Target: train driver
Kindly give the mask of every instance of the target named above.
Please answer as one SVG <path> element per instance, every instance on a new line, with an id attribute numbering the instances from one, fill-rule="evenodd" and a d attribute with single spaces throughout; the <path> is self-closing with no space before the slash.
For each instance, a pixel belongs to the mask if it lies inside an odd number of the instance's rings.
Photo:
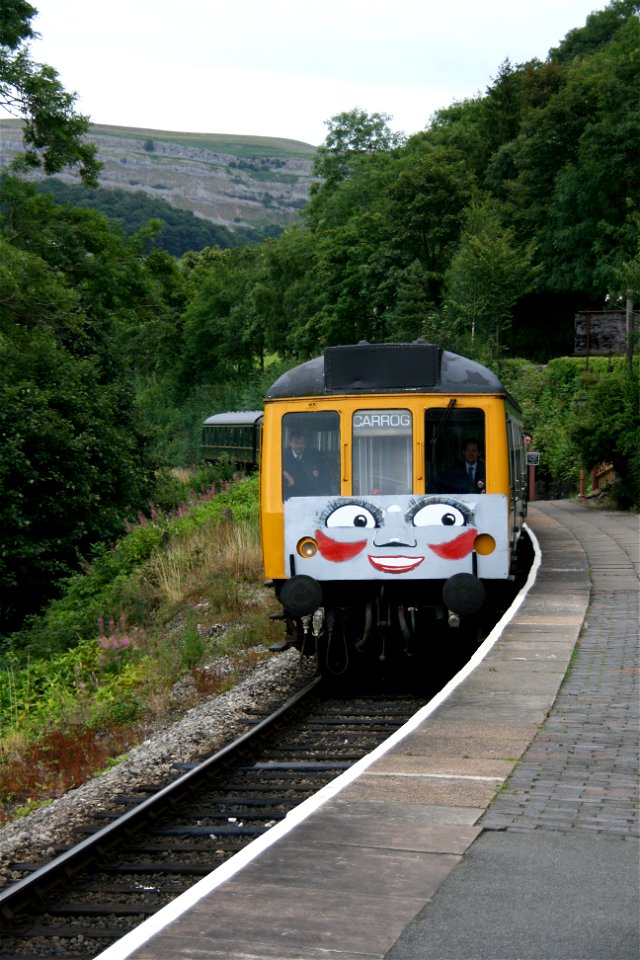
<path id="1" fill-rule="evenodd" d="M 289 437 L 288 444 L 283 453 L 283 500 L 295 496 L 313 496 L 325 494 L 329 491 L 329 479 L 326 465 L 317 451 L 307 446 L 305 433 L 301 431 L 292 431 Z"/>
<path id="2" fill-rule="evenodd" d="M 480 443 L 476 438 L 470 437 L 465 442 L 463 450 L 463 459 L 456 463 L 445 472 L 438 486 L 440 491 L 444 493 L 484 493 L 486 480 L 485 473 L 485 465 L 482 457 Z"/>

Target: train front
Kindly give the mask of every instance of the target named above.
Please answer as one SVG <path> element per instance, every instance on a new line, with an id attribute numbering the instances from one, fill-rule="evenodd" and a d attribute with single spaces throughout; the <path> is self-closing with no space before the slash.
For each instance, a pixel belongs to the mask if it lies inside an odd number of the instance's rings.
<path id="1" fill-rule="evenodd" d="M 503 388 L 487 369 L 431 345 L 417 343 L 328 348 L 324 356 L 295 368 L 274 384 L 266 400 L 261 473 L 262 533 L 266 576 L 272 580 L 288 624 L 290 642 L 316 657 L 325 672 L 361 671 L 367 663 L 437 656 L 441 647 L 474 635 L 485 605 L 495 602 L 495 586 L 508 584 L 510 565 L 509 469 Z M 478 383 L 478 369 L 490 379 Z"/>

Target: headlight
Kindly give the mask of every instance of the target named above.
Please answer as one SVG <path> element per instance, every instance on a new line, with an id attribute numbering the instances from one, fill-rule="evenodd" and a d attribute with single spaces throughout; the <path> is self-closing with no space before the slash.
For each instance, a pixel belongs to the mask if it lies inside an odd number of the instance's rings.
<path id="1" fill-rule="evenodd" d="M 482 533 L 475 538 L 474 544 L 474 548 L 477 553 L 482 556 L 490 555 L 496 549 L 496 542 L 492 534 Z"/>
<path id="2" fill-rule="evenodd" d="M 304 537 L 297 543 L 297 551 L 300 556 L 306 559 L 314 557 L 318 550 L 318 546 L 316 541 L 310 537 Z"/>

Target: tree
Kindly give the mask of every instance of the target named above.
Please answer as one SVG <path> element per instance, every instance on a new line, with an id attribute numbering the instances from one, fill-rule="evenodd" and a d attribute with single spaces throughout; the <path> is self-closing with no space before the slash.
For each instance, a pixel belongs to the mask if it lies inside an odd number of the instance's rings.
<path id="1" fill-rule="evenodd" d="M 499 74 L 487 90 L 487 94 L 483 101 L 484 113 L 483 124 L 487 145 L 492 153 L 504 144 L 515 138 L 519 131 L 524 103 L 524 72 L 522 68 L 514 68 L 508 59 L 501 64 Z"/>
<path id="2" fill-rule="evenodd" d="M 145 373 L 175 348 L 172 320 L 181 307 L 181 276 L 174 261 L 160 250 L 145 256 L 145 234 L 126 239 L 97 212 L 60 206 L 28 184 L 6 176 L 0 187 L 0 632 L 12 630 L 56 593 L 61 582 L 89 558 L 93 544 L 118 537 L 125 515 L 137 513 L 147 503 L 152 490 L 153 464 L 149 451 L 147 426 L 135 407 L 133 383 L 136 370 Z"/>
<path id="3" fill-rule="evenodd" d="M 635 159 L 640 149 L 640 121 L 637 100 L 640 83 L 637 58 L 640 51 L 640 20 L 636 17 L 622 23 L 606 48 L 595 53 L 585 62 L 577 61 L 568 68 L 568 81 L 564 92 L 569 110 L 577 114 L 581 103 L 591 103 L 590 115 L 577 133 L 575 156 L 557 173 L 548 217 L 541 238 L 547 261 L 551 284 L 558 289 L 575 288 L 601 295 L 607 288 L 611 276 L 626 258 L 633 255 L 638 234 L 637 216 L 640 205 L 640 177 Z"/>
<path id="4" fill-rule="evenodd" d="M 316 310 L 316 299 L 313 279 L 317 236 L 310 231 L 296 226 L 288 229 L 276 240 L 269 240 L 262 245 L 265 269 L 255 296 L 265 334 L 265 346 L 268 352 L 276 353 L 283 358 L 300 357 L 302 339 L 301 332 L 305 330 Z"/>
<path id="5" fill-rule="evenodd" d="M 343 226 L 324 230 L 317 240 L 312 274 L 315 310 L 304 330 L 298 332 L 298 339 L 307 355 L 317 354 L 327 345 L 357 342 L 362 339 L 377 339 L 376 322 L 378 317 L 377 284 L 374 267 L 378 254 L 383 248 L 380 239 L 381 230 L 384 226 L 374 214 L 365 211 L 359 220 L 352 220 Z"/>
<path id="6" fill-rule="evenodd" d="M 38 11 L 24 0 L 0 0 L 0 105 L 7 113 L 24 120 L 23 141 L 25 149 L 13 163 L 14 169 L 42 168 L 46 174 L 53 174 L 69 166 L 77 168 L 81 179 L 87 186 L 97 186 L 100 165 L 96 159 L 96 147 L 84 140 L 89 127 L 89 118 L 75 112 L 76 94 L 65 91 L 56 71 L 48 65 L 35 63 L 30 56 L 28 41 L 37 35 L 32 28 L 31 21 Z"/>
<path id="7" fill-rule="evenodd" d="M 420 261 L 415 260 L 404 269 L 395 272 L 393 280 L 397 293 L 394 306 L 385 313 L 384 317 L 387 336 L 394 341 L 411 341 L 420 338 L 445 346 L 446 332 L 442 328 L 434 303 L 429 298 L 428 293 L 430 286 L 428 274 Z"/>
<path id="8" fill-rule="evenodd" d="M 468 209 L 458 248 L 452 259 L 446 275 L 445 302 L 446 310 L 458 326 L 463 326 L 472 342 L 476 340 L 491 344 L 498 359 L 504 332 L 510 322 L 514 305 L 518 299 L 529 288 L 532 278 L 533 245 L 521 246 L 515 241 L 513 229 L 503 227 L 494 200 L 475 201 Z"/>
<path id="9" fill-rule="evenodd" d="M 580 414 L 571 422 L 570 437 L 580 451 L 585 467 L 592 468 L 603 462 L 612 464 L 620 480 L 620 486 L 615 492 L 618 503 L 624 508 L 640 506 L 640 382 L 637 363 L 629 370 L 619 363 L 613 371 L 593 376 L 593 381 L 588 386 Z"/>
<path id="10" fill-rule="evenodd" d="M 512 174 L 506 190 L 513 221 L 520 238 L 536 238 L 542 271 L 540 288 L 581 293 L 585 301 L 602 301 L 612 270 L 633 252 L 636 232 L 631 220 L 640 202 L 640 187 L 635 159 L 640 143 L 640 125 L 637 108 L 639 81 L 640 20 L 629 12 L 629 3 L 613 4 L 618 12 L 591 51 L 589 44 L 582 55 L 560 61 L 560 74 L 548 76 L 550 82 L 537 88 L 532 80 L 529 85 L 536 95 L 524 113 L 517 138 L 507 146 Z"/>
<path id="11" fill-rule="evenodd" d="M 640 5 L 637 0 L 613 0 L 606 8 L 590 14 L 587 18 L 585 27 L 572 29 L 565 37 L 558 47 L 551 50 L 550 55 L 551 59 L 557 62 L 565 64 L 577 59 L 586 57 L 606 46 L 615 34 L 622 23 L 638 15 Z"/>
<path id="12" fill-rule="evenodd" d="M 349 111 L 343 112 L 326 121 L 328 132 L 324 143 L 317 149 L 314 159 L 313 174 L 324 181 L 324 185 L 329 188 L 348 177 L 359 159 L 373 156 L 381 152 L 389 152 L 402 143 L 405 137 L 401 134 L 392 132 L 387 123 L 392 118 L 386 114 L 377 113 L 369 114 L 357 107 Z"/>
<path id="13" fill-rule="evenodd" d="M 74 291 L 38 257 L 12 247 L 0 239 L 0 383 L 0 633 L 17 628 L 26 614 L 35 612 L 56 593 L 61 580 L 75 571 L 97 541 L 115 537 L 122 529 L 122 520 L 128 511 L 135 512 L 145 504 L 151 488 L 151 468 L 146 456 L 144 434 L 135 418 L 130 393 L 121 381 L 106 383 L 97 358 L 76 355 L 61 341 L 76 328 L 87 346 L 88 332 Z"/>
<path id="14" fill-rule="evenodd" d="M 388 216 L 390 241 L 399 263 L 405 266 L 416 259 L 421 263 L 428 281 L 427 298 L 434 304 L 440 303 L 443 277 L 455 245 L 459 237 L 464 211 L 472 196 L 474 179 L 465 162 L 463 154 L 458 149 L 431 144 L 429 140 L 419 135 L 411 139 L 398 158 L 395 177 L 389 188 Z"/>
<path id="15" fill-rule="evenodd" d="M 178 373 L 182 395 L 186 396 L 197 384 L 208 384 L 236 377 L 244 380 L 261 367 L 265 343 L 265 332 L 256 301 L 256 292 L 260 288 L 265 269 L 260 247 L 242 247 L 231 250 L 211 250 L 200 255 L 188 278 L 188 300 L 184 313 L 184 338 Z"/>

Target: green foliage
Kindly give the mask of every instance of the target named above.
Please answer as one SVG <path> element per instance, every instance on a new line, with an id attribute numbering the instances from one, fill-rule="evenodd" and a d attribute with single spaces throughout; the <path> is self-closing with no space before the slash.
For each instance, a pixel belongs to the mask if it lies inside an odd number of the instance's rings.
<path id="1" fill-rule="evenodd" d="M 587 380 L 584 400 L 581 404 L 580 416 L 570 425 L 570 439 L 580 451 L 586 468 L 592 468 L 602 462 L 611 463 L 620 479 L 620 485 L 616 492 L 616 498 L 621 507 L 640 507 L 640 386 L 637 367 L 630 374 L 622 364 L 618 364 L 615 370 L 606 374 L 595 375 Z"/>
<path id="2" fill-rule="evenodd" d="M 152 468 L 144 426 L 138 422 L 127 378 L 125 345 L 135 337 L 138 354 L 143 353 L 142 337 L 154 325 L 153 349 L 160 354 L 170 338 L 166 312 L 179 299 L 177 266 L 158 251 L 145 260 L 137 237 L 127 241 L 96 213 L 60 207 L 14 179 L 6 178 L 1 185 L 0 283 L 5 294 L 0 305 L 0 472 L 2 523 L 0 527 L 0 632 L 15 630 L 26 615 L 34 613 L 58 591 L 60 581 L 79 568 L 95 542 L 112 540 L 121 530 L 123 516 L 147 503 L 152 487 Z"/>
<path id="3" fill-rule="evenodd" d="M 338 183 L 349 177 L 360 160 L 380 153 L 389 151 L 400 145 L 404 139 L 402 135 L 393 133 L 388 126 L 390 115 L 377 113 L 369 114 L 357 108 L 339 114 L 327 121 L 328 132 L 324 144 L 317 149 L 314 159 L 313 174 L 323 181 L 320 192 L 329 191 Z"/>
<path id="4" fill-rule="evenodd" d="M 31 23 L 37 9 L 22 0 L 3 0 L 0 30 L 0 108 L 25 120 L 23 138 L 25 149 L 14 163 L 14 168 L 25 170 L 41 167 L 49 175 L 69 166 L 76 167 L 83 182 L 95 187 L 100 165 L 96 162 L 96 147 L 83 139 L 89 128 L 89 120 L 73 110 L 77 95 L 66 92 L 53 68 L 45 64 L 34 63 L 29 54 L 28 41 L 35 36 Z"/>
<path id="5" fill-rule="evenodd" d="M 612 0 L 605 9 L 592 13 L 588 16 L 584 27 L 571 30 L 557 48 L 553 49 L 550 53 L 552 59 L 558 63 L 567 64 L 577 59 L 588 57 L 606 47 L 615 36 L 621 25 L 634 16 L 638 16 L 638 0 Z"/>
<path id="6" fill-rule="evenodd" d="M 192 614 L 187 620 L 181 637 L 177 645 L 176 654 L 180 665 L 179 670 L 181 673 L 190 671 L 197 667 L 202 661 L 206 646 L 204 639 L 199 633 L 195 616 Z"/>
<path id="7" fill-rule="evenodd" d="M 590 470 L 602 463 L 612 463 L 620 479 L 615 492 L 622 507 L 640 507 L 640 473 L 638 469 L 638 451 L 640 447 L 640 397 L 637 362 L 632 373 L 628 371 L 625 358 L 590 358 L 588 364 L 584 359 L 556 358 L 543 367 L 519 361 L 505 361 L 501 370 L 503 380 L 522 405 L 525 427 L 532 435 L 534 446 L 542 456 L 537 478 L 546 486 L 547 496 L 569 496 L 576 493 L 580 469 Z"/>
<path id="8" fill-rule="evenodd" d="M 472 204 L 467 210 L 466 219 L 458 247 L 452 258 L 445 277 L 446 291 L 446 311 L 454 325 L 465 330 L 471 338 L 489 344 L 496 360 L 500 359 L 500 347 L 510 324 L 515 303 L 530 287 L 533 279 L 533 247 L 519 245 L 514 238 L 514 230 L 510 227 L 503 227 L 495 201 L 486 200 Z"/>
<path id="9" fill-rule="evenodd" d="M 129 191 L 101 188 L 91 190 L 75 185 L 67 185 L 52 177 L 40 184 L 39 189 L 50 194 L 60 203 L 92 209 L 104 214 L 112 224 L 120 224 L 128 236 L 144 228 L 152 220 L 159 220 L 160 227 L 149 240 L 149 248 L 163 250 L 178 258 L 188 251 L 196 251 L 208 246 L 233 247 L 245 240 L 255 240 L 255 233 L 240 230 L 233 234 L 227 228 L 195 216 L 191 211 L 177 209 L 164 200 L 151 197 L 140 191 Z"/>
<path id="10" fill-rule="evenodd" d="M 264 270 L 263 260 L 258 249 L 250 246 L 235 250 L 212 251 L 191 270 L 189 277 L 191 296 L 184 315 L 184 335 L 179 383 L 185 394 L 194 383 L 228 380 L 232 377 L 240 379 L 250 376 L 255 369 L 262 366 L 265 349 L 265 331 L 260 319 L 257 302 Z"/>
<path id="11" fill-rule="evenodd" d="M 90 698 L 92 702 L 87 719 L 88 726 L 105 725 L 115 722 L 132 722 L 139 711 L 139 705 L 130 690 L 139 682 L 140 664 L 133 661 L 122 665 L 118 671 L 105 670 L 104 652 L 96 638 L 79 643 L 71 650 L 42 659 L 31 659 L 24 667 L 9 663 L 0 673 L 0 736 L 6 735 L 10 730 L 19 729 L 24 734 L 34 733 L 58 725 L 62 725 L 79 712 L 79 705 Z"/>
<path id="12" fill-rule="evenodd" d="M 161 512 L 154 506 L 149 508 L 149 515 L 140 514 L 135 525 L 111 547 L 105 545 L 97 546 L 93 560 L 82 573 L 76 573 L 65 581 L 63 595 L 52 601 L 41 615 L 33 618 L 25 628 L 11 635 L 5 642 L 6 651 L 13 651 L 12 656 L 22 658 L 28 655 L 38 657 L 75 646 L 80 639 L 89 639 L 96 636 L 100 619 L 107 614 L 117 622 L 124 615 L 128 622 L 135 623 L 148 614 L 147 600 L 139 591 L 139 579 L 146 562 L 172 539 L 198 527 L 217 522 L 231 515 L 236 522 L 257 521 L 258 501 L 257 477 L 252 477 L 232 485 L 229 491 L 215 493 L 211 488 L 194 492 L 189 482 L 182 484 L 181 506 Z M 205 470 L 200 476 L 209 480 Z"/>
<path id="13" fill-rule="evenodd" d="M 128 400 L 116 385 L 101 384 L 95 362 L 75 358 L 46 331 L 26 331 L 19 326 L 0 339 L 0 490 L 0 629 L 16 629 L 25 613 L 33 613 L 54 594 L 60 581 L 78 567 L 79 556 L 86 556 L 93 542 L 115 536 L 125 512 L 143 501 L 150 486 Z"/>

